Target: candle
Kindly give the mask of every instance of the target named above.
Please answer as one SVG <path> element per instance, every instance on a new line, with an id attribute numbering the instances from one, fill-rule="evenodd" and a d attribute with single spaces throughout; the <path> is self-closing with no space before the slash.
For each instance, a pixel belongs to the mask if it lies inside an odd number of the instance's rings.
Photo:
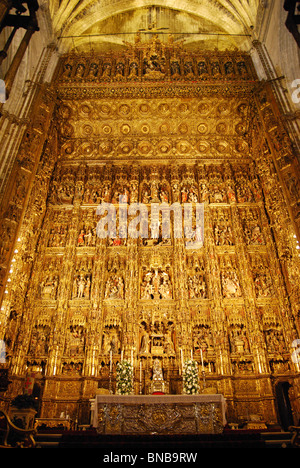
<path id="1" fill-rule="evenodd" d="M 259 352 L 257 348 L 257 359 L 258 363 L 259 373 L 263 373 L 262 372 L 260 360 Z"/>
<path id="2" fill-rule="evenodd" d="M 96 353 L 95 349 L 93 349 L 92 356 L 91 374 L 92 375 L 96 374 L 95 373 L 95 353 Z"/>
<path id="3" fill-rule="evenodd" d="M 110 372 L 112 372 L 112 350 L 110 350 Z"/>
<path id="4" fill-rule="evenodd" d="M 181 358 L 181 362 L 182 372 L 183 370 L 184 363 L 183 360 L 183 352 L 181 348 L 180 351 Z"/>
<path id="5" fill-rule="evenodd" d="M 121 361 L 123 361 L 123 350 L 121 350 Z"/>
<path id="6" fill-rule="evenodd" d="M 133 367 L 133 349 L 131 349 L 131 361 Z"/>
<path id="7" fill-rule="evenodd" d="M 223 365 L 223 361 L 222 352 L 220 352 L 220 362 L 221 374 L 225 373 L 224 372 Z"/>
<path id="8" fill-rule="evenodd" d="M 203 373 L 205 369 L 204 368 L 203 353 L 201 348 L 200 349 L 201 357 L 202 369 Z"/>
<path id="9" fill-rule="evenodd" d="M 140 360 L 140 383 L 142 383 L 142 360 Z"/>
<path id="10" fill-rule="evenodd" d="M 191 358 L 193 361 L 193 352 L 191 348 Z"/>

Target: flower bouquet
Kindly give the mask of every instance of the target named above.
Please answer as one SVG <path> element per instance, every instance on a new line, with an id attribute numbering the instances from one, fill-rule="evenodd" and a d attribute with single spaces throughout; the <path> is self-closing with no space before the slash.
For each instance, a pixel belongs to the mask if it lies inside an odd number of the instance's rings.
<path id="1" fill-rule="evenodd" d="M 188 394 L 197 394 L 199 390 L 198 373 L 198 365 L 197 361 L 191 359 L 185 361 L 183 367 L 183 393 Z"/>
<path id="2" fill-rule="evenodd" d="M 117 364 L 117 369 L 116 367 L 117 372 L 116 379 L 116 393 L 118 394 L 127 395 L 132 393 L 133 391 L 133 367 L 132 363 L 126 360 L 123 360 Z"/>

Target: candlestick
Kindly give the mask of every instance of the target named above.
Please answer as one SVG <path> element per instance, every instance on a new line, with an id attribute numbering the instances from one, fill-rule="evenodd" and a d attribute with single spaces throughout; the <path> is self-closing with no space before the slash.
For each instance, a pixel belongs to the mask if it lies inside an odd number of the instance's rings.
<path id="1" fill-rule="evenodd" d="M 121 361 L 123 361 L 123 350 L 121 350 Z"/>
<path id="2" fill-rule="evenodd" d="M 113 366 L 112 357 L 112 348 L 110 351 L 110 363 L 109 380 L 109 393 L 111 394 L 113 393 L 112 386 L 112 364 Z"/>
<path id="3" fill-rule="evenodd" d="M 191 348 L 191 360 L 193 360 L 193 352 Z"/>
<path id="4" fill-rule="evenodd" d="M 225 373 L 224 372 L 223 364 L 223 360 L 222 351 L 220 351 L 220 366 L 221 374 Z"/>
<path id="5" fill-rule="evenodd" d="M 181 361 L 182 373 L 183 371 L 184 364 L 183 357 L 183 352 L 181 348 L 180 350 Z"/>
<path id="6" fill-rule="evenodd" d="M 140 386 L 139 391 L 140 389 L 139 393 L 142 394 L 142 360 L 140 360 L 140 383 L 139 388 Z"/>
<path id="7" fill-rule="evenodd" d="M 261 365 L 260 361 L 260 357 L 258 349 L 257 350 L 257 359 L 259 371 L 259 373 L 262 373 Z"/>
<path id="8" fill-rule="evenodd" d="M 201 359 L 202 367 L 202 371 L 206 370 L 204 368 L 203 353 L 201 348 L 200 347 Z"/>
<path id="9" fill-rule="evenodd" d="M 203 386 L 203 390 L 206 386 L 205 375 L 205 371 L 203 357 L 203 352 L 201 347 L 200 350 L 201 356 L 202 370 Z"/>

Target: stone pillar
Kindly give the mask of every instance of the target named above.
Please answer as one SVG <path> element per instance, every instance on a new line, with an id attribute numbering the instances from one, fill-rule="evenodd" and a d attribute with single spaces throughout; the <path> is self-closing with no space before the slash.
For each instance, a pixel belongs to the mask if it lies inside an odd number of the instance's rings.
<path id="1" fill-rule="evenodd" d="M 6 98 L 8 98 L 15 78 L 19 67 L 23 58 L 28 45 L 31 38 L 36 29 L 33 24 L 26 32 L 13 59 L 7 72 L 4 79 L 6 88 Z"/>

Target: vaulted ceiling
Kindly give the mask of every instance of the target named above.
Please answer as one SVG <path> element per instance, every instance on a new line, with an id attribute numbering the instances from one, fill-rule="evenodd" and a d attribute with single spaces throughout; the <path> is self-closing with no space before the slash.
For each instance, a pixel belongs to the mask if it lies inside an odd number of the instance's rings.
<path id="1" fill-rule="evenodd" d="M 69 51 L 73 49 L 77 51 L 104 50 L 123 47 L 124 41 L 133 42 L 136 31 L 141 31 L 142 39 L 155 31 L 163 37 L 167 38 L 168 34 L 174 35 L 174 40 L 185 40 L 186 46 L 191 47 L 230 49 L 237 47 L 243 49 L 249 49 L 251 30 L 256 23 L 258 9 L 262 0 L 155 0 L 91 0 L 50 0 L 49 5 L 54 34 L 60 39 L 60 46 L 62 51 Z"/>

